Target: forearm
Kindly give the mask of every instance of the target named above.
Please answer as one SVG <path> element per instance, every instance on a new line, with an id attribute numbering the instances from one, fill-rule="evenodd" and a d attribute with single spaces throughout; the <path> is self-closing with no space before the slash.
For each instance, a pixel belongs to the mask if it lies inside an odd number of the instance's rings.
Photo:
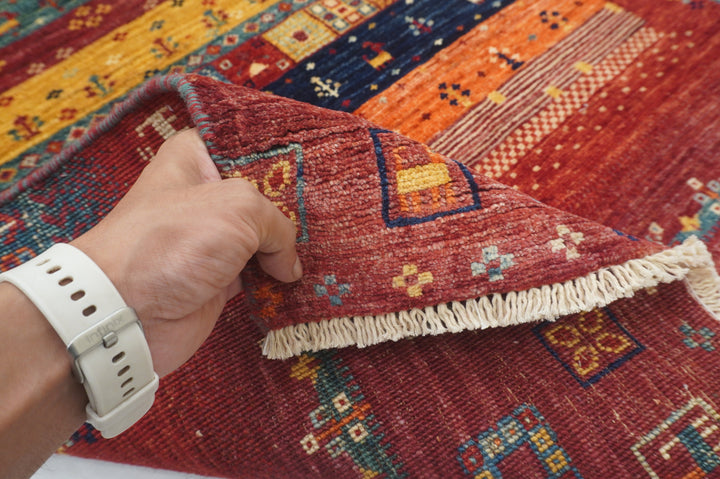
<path id="1" fill-rule="evenodd" d="M 0 479 L 29 477 L 83 422 L 85 417 L 84 407 L 88 399 L 81 385 L 74 379 L 71 369 L 71 359 L 59 337 L 36 307 L 15 286 L 0 282 L 0 402 Z"/>
<path id="2" fill-rule="evenodd" d="M 238 178 L 222 180 L 197 131 L 188 130 L 166 141 L 127 194 L 100 223 L 71 243 L 93 261 L 113 284 L 125 303 L 136 311 L 143 325 L 155 373 L 162 376 L 173 371 L 189 359 L 210 333 L 226 302 L 241 290 L 239 275 L 248 260 L 254 255 L 265 272 L 281 281 L 295 281 L 303 274 L 295 250 L 296 231 L 293 223 L 249 182 Z M 63 341 L 31 301 L 11 284 L 0 282 L 0 479 L 27 477 L 82 424 L 86 417 L 84 408 L 88 401 L 85 391 L 72 375 L 71 360 Z"/>

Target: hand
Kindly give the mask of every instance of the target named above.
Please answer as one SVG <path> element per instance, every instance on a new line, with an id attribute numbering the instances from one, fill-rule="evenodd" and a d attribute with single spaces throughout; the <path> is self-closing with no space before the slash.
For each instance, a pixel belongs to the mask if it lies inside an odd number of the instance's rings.
<path id="1" fill-rule="evenodd" d="M 209 335 L 226 302 L 241 290 L 239 273 L 255 253 L 262 268 L 280 281 L 289 282 L 300 278 L 302 271 L 294 248 L 296 235 L 293 223 L 247 181 L 238 178 L 222 180 L 197 132 L 189 129 L 167 140 L 133 186 L 112 212 L 95 227 L 71 243 L 91 257 L 111 279 L 128 305 L 136 310 L 146 333 L 156 371 L 161 377 L 182 365 L 196 351 Z"/>

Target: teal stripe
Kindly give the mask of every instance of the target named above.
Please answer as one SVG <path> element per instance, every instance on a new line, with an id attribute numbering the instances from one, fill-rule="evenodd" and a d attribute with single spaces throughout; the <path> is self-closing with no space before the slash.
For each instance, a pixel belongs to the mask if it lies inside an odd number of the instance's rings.
<path id="1" fill-rule="evenodd" d="M 53 3 L 57 5 L 56 7 L 49 5 L 38 8 L 38 0 L 17 0 L 16 3 L 3 2 L 0 12 L 0 29 L 10 21 L 8 17 L 13 17 L 18 21 L 19 25 L 12 28 L 0 36 L 0 48 L 4 47 L 24 38 L 36 31 L 44 27 L 78 7 L 90 2 L 90 0 L 57 0 L 53 2 L 45 2 L 49 4 Z"/>

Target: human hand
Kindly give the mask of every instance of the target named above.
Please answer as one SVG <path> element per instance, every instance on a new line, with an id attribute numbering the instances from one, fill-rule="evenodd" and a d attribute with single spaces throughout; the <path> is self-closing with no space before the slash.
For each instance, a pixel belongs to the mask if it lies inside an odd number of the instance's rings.
<path id="1" fill-rule="evenodd" d="M 167 140 L 133 186 L 107 217 L 89 231 L 71 243 L 92 258 L 113 282 L 128 305 L 136 310 L 146 333 L 156 371 L 161 377 L 182 365 L 196 351 L 209 335 L 226 302 L 241 290 L 239 274 L 249 259 L 256 253 L 260 265 L 268 274 L 284 282 L 296 281 L 303 273 L 294 248 L 296 235 L 293 223 L 247 181 L 237 178 L 222 180 L 196 130 L 187 130 Z"/>

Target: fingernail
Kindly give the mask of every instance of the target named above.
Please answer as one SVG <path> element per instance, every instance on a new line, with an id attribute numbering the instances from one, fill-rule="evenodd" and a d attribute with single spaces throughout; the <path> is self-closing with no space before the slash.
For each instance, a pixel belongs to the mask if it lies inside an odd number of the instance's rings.
<path id="1" fill-rule="evenodd" d="M 293 269 L 293 275 L 295 279 L 300 279 L 303 273 L 303 270 L 299 257 L 296 257 L 295 264 L 294 262 Z"/>

